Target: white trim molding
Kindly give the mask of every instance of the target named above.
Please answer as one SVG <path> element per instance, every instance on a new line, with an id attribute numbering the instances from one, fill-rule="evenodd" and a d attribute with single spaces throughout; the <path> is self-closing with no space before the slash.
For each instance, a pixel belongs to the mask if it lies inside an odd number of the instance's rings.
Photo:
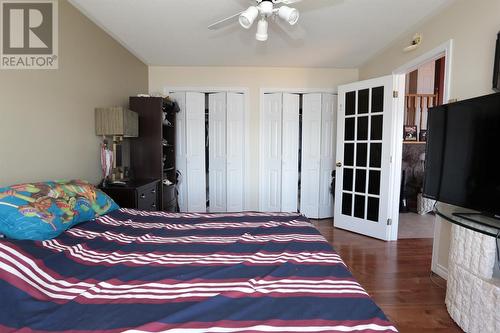
<path id="1" fill-rule="evenodd" d="M 444 56 L 445 58 L 445 67 L 444 98 L 445 103 L 450 99 L 451 93 L 451 77 L 453 57 L 453 39 L 450 40 L 423 54 L 409 62 L 399 67 L 393 71 L 393 75 L 405 75 L 410 72 L 417 69 L 422 65 L 430 61 L 436 60 Z"/>
<path id="2" fill-rule="evenodd" d="M 451 82 L 452 74 L 453 52 L 453 40 L 451 39 L 394 70 L 393 73 L 398 81 L 402 81 L 404 87 L 405 77 L 406 74 L 418 68 L 422 65 L 430 61 L 436 60 L 444 56 L 445 58 L 445 71 L 444 94 L 444 102 L 447 103 L 451 97 Z M 434 229 L 433 251 L 432 256 L 431 270 L 446 280 L 448 275 L 448 271 L 447 268 L 440 264 L 438 260 L 440 246 L 441 226 L 439 219 L 436 219 Z M 403 116 L 399 115 L 398 120 L 401 129 L 404 121 L 404 103 L 402 107 L 400 104 L 400 112 Z M 396 149 L 395 153 L 395 157 L 398 161 L 402 159 L 402 149 Z M 403 140 L 401 135 L 397 134 L 397 145 L 402 145 Z M 394 196 L 394 200 L 398 199 L 399 203 L 399 194 L 398 194 Z M 401 185 L 399 184 L 393 184 L 394 187 Z M 395 193 L 399 193 L 399 190 L 394 192 Z"/>
<path id="3" fill-rule="evenodd" d="M 439 243 L 441 235 L 441 231 L 442 225 L 445 222 L 436 216 L 434 224 L 434 230 L 433 247 L 431 265 L 431 271 L 435 273 L 447 281 L 448 275 L 448 269 L 444 266 L 439 263 L 439 252 L 438 252 L 440 244 Z"/>

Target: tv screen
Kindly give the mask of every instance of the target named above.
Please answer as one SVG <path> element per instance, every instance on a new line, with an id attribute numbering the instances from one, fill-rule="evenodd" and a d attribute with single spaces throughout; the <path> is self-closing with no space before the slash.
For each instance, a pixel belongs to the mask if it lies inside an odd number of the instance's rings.
<path id="1" fill-rule="evenodd" d="M 494 64 L 493 87 L 493 89 L 500 92 L 500 32 L 497 36 L 496 48 Z"/>
<path id="2" fill-rule="evenodd" d="M 433 108 L 429 110 L 428 123 L 428 135 L 424 187 L 424 196 L 443 202 L 480 211 L 489 215 L 500 215 L 500 93 L 489 95 Z"/>

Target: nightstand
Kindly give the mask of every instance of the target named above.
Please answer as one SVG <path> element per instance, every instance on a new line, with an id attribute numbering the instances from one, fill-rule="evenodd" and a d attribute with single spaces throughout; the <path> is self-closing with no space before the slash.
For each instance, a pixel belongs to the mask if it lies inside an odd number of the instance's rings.
<path id="1" fill-rule="evenodd" d="M 168 212 L 177 212 L 177 199 L 176 188 L 175 184 L 173 184 L 168 186 L 164 185 L 163 186 L 163 203 L 162 210 Z"/>
<path id="2" fill-rule="evenodd" d="M 137 180 L 128 182 L 124 185 L 114 185 L 110 184 L 105 187 L 100 189 L 108 195 L 122 208 L 128 208 L 149 211 L 156 211 L 160 209 L 159 205 L 158 196 L 159 186 L 160 180 Z"/>

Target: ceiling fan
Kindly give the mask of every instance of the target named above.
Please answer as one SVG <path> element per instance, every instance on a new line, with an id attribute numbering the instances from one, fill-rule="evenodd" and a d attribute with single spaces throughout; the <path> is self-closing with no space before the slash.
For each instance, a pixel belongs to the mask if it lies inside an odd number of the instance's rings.
<path id="1" fill-rule="evenodd" d="M 238 17 L 239 23 L 243 28 L 248 29 L 252 26 L 255 20 L 260 16 L 257 27 L 256 39 L 259 41 L 266 41 L 268 38 L 268 19 L 274 17 L 278 17 L 291 25 L 295 25 L 298 21 L 300 15 L 297 9 L 286 6 L 303 1 L 303 0 L 251 0 L 256 3 L 245 10 L 211 24 L 208 28 L 211 29 L 217 29 L 221 24 Z"/>

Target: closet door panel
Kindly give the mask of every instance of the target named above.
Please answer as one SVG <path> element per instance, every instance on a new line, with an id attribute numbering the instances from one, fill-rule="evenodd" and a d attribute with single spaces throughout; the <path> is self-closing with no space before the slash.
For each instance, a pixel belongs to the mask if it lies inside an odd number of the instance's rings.
<path id="1" fill-rule="evenodd" d="M 303 101 L 302 134 L 301 193 L 300 211 L 309 218 L 318 218 L 319 214 L 319 194 L 320 176 L 321 134 L 322 98 L 321 94 L 303 94 Z"/>
<path id="2" fill-rule="evenodd" d="M 180 111 L 176 116 L 176 169 L 180 175 L 178 178 L 177 188 L 178 194 L 178 203 L 180 211 L 183 212 L 187 211 L 188 202 L 187 199 L 187 158 L 186 139 L 187 141 L 186 132 L 186 92 L 177 92 L 171 94 L 172 98 L 176 100 L 179 106 Z M 170 181 L 175 182 L 175 179 L 170 179 Z"/>
<path id="3" fill-rule="evenodd" d="M 227 121 L 227 205 L 227 211 L 232 212 L 243 211 L 244 201 L 244 140 L 245 136 L 244 119 L 244 102 L 245 104 L 244 95 L 239 93 L 227 93 L 227 113 L 226 117 Z"/>
<path id="4" fill-rule="evenodd" d="M 260 179 L 260 211 L 275 212 L 281 211 L 281 171 L 282 167 L 281 163 L 282 135 L 282 93 L 276 93 L 274 94 L 265 94 L 263 100 L 263 112 L 261 122 L 261 133 L 260 137 L 261 143 L 261 159 L 262 173 Z"/>
<path id="5" fill-rule="evenodd" d="M 205 94 L 189 92 L 186 95 L 186 129 L 187 173 L 187 211 L 192 212 L 206 212 L 206 183 L 205 160 Z"/>
<path id="6" fill-rule="evenodd" d="M 226 178 L 226 93 L 209 94 L 209 188 L 209 210 L 212 212 L 225 212 L 227 207 Z"/>
<path id="7" fill-rule="evenodd" d="M 335 169 L 336 138 L 337 96 L 330 94 L 322 94 L 322 112 L 321 145 L 320 168 L 319 195 L 319 218 L 328 218 L 332 217 L 334 212 L 333 199 L 331 192 L 332 173 Z"/>
<path id="8" fill-rule="evenodd" d="M 299 139 L 299 108 L 300 98 L 298 94 L 291 94 L 283 93 L 282 132 L 282 162 L 281 211 L 286 212 L 297 212 L 298 208 L 298 161 Z"/>

